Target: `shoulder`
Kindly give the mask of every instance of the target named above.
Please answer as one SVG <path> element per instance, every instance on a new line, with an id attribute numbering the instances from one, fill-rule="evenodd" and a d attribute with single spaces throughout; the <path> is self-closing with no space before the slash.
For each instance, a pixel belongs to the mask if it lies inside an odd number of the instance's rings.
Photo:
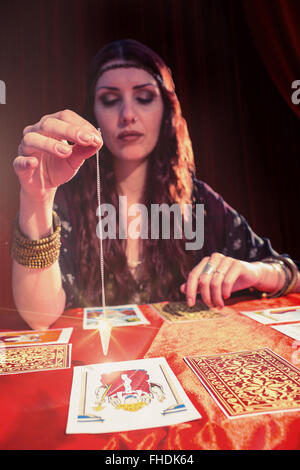
<path id="1" fill-rule="evenodd" d="M 226 209 L 228 205 L 224 200 L 222 196 L 218 193 L 209 185 L 203 181 L 193 176 L 193 194 L 192 198 L 194 203 L 204 204 L 208 209 L 216 209 L 214 210 L 221 209 Z"/>
<path id="2" fill-rule="evenodd" d="M 210 185 L 199 179 L 194 176 L 192 177 L 193 183 L 193 195 L 194 199 L 201 198 L 205 199 L 209 198 L 218 200 L 222 199 L 221 195 L 216 192 Z"/>
<path id="3" fill-rule="evenodd" d="M 217 225 L 220 230 L 225 223 L 228 229 L 232 226 L 235 227 L 242 225 L 242 222 L 246 222 L 242 215 L 223 199 L 223 197 L 218 193 L 208 184 L 194 177 L 193 180 L 193 204 L 204 204 L 204 212 L 207 222 L 209 221 Z"/>

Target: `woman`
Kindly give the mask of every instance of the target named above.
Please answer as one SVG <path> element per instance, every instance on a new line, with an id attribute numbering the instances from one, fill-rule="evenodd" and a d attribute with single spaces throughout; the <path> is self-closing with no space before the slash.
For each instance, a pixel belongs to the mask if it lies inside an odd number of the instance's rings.
<path id="1" fill-rule="evenodd" d="M 204 204 L 204 244 L 200 250 L 185 250 L 185 238 L 178 239 L 174 236 L 167 240 L 148 237 L 137 239 L 133 236 L 104 240 L 105 288 L 107 305 L 186 299 L 189 306 L 194 305 L 198 292 L 206 305 L 222 307 L 233 292 L 251 287 L 274 296 L 300 290 L 299 274 L 296 266 L 287 256 L 279 257 L 268 241 L 255 235 L 245 220 L 204 183 L 194 178 L 194 159 L 187 128 L 174 89 L 171 73 L 159 56 L 145 46 L 133 40 L 122 40 L 109 44 L 99 51 L 91 65 L 84 118 L 68 110 L 45 116 L 37 123 L 24 129 L 24 136 L 19 148 L 19 155 L 14 161 L 14 167 L 20 181 L 20 211 L 15 225 L 12 249 L 14 259 L 13 278 L 13 293 L 18 310 L 32 328 L 48 327 L 58 318 L 66 307 L 101 304 L 101 289 L 99 263 L 99 240 L 96 233 L 97 218 L 96 167 L 95 158 L 90 158 L 100 149 L 100 166 L 102 186 L 102 203 L 111 203 L 126 224 L 131 223 L 130 210 L 134 204 L 141 203 L 150 210 L 153 204 L 193 204 L 195 217 L 197 204 Z M 118 208 L 119 196 L 127 196 L 127 212 Z M 53 213 L 53 206 L 61 219 L 61 227 Z"/>

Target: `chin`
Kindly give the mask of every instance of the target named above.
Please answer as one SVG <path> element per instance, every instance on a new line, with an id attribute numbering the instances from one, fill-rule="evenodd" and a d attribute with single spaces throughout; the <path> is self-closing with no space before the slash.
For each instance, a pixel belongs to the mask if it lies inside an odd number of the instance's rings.
<path id="1" fill-rule="evenodd" d="M 147 159 L 149 154 L 149 153 L 142 152 L 144 153 L 136 152 L 125 152 L 115 156 L 116 159 L 126 161 L 143 161 Z"/>

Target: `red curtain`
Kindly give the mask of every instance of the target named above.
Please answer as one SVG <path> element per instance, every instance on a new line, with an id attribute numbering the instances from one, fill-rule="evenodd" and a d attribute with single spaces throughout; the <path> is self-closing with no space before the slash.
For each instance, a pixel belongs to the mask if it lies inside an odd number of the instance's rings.
<path id="1" fill-rule="evenodd" d="M 299 100 L 300 95 L 297 90 L 292 88 L 292 83 L 297 80 L 300 86 L 300 30 L 299 26 L 300 16 L 300 0 L 244 0 L 244 5 L 251 32 L 261 57 L 273 81 L 286 101 L 296 114 L 300 118 L 300 105 L 295 104 L 291 98 L 293 93 L 296 92 Z"/>

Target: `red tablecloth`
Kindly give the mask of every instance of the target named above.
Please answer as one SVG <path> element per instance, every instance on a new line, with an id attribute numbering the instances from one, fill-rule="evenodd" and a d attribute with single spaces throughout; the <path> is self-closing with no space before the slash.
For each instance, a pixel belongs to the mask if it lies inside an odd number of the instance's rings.
<path id="1" fill-rule="evenodd" d="M 283 298 L 272 300 L 233 300 L 227 303 L 222 317 L 215 319 L 205 319 L 190 323 L 166 323 L 147 306 L 141 307 L 151 324 L 113 329 L 108 356 L 104 357 L 101 349 L 99 335 L 90 330 L 82 330 L 82 310 L 67 311 L 51 328 L 74 327 L 70 341 L 72 345 L 72 365 L 70 369 L 0 376 L 0 449 L 72 449 L 147 450 L 244 449 L 300 449 L 300 412 L 288 412 L 246 417 L 228 420 L 192 371 L 182 359 L 187 355 L 205 355 L 267 347 L 291 362 L 297 342 L 273 329 L 241 315 L 239 310 L 252 310 L 284 305 L 300 305 L 300 294 L 293 294 Z M 65 435 L 72 380 L 73 366 L 160 356 L 165 357 L 187 394 L 202 416 L 200 420 L 173 426 L 118 433 L 91 435 L 83 434 Z M 29 329 L 23 321 L 13 312 L 8 312 L 0 317 L 1 331 Z"/>

